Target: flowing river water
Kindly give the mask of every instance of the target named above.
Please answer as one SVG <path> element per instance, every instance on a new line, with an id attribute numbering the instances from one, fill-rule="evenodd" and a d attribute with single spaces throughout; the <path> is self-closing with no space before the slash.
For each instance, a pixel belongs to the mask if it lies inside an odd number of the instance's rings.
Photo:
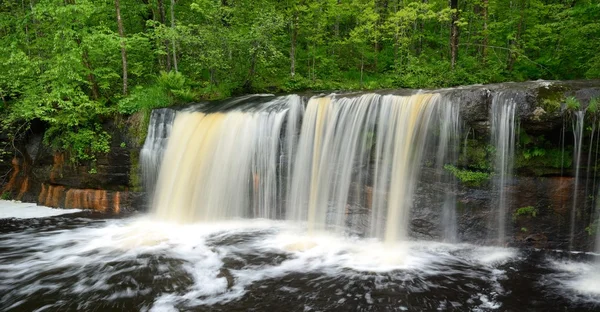
<path id="1" fill-rule="evenodd" d="M 378 240 L 322 233 L 308 233 L 304 224 L 263 219 L 183 224 L 157 221 L 153 216 L 141 214 L 112 218 L 87 212 L 63 210 L 63 215 L 53 215 L 57 210 L 25 204 L 0 201 L 0 300 L 2 311 L 350 311 L 597 311 L 600 307 L 600 279 L 594 254 L 582 254 L 419 241 L 408 241 L 390 246 Z"/>

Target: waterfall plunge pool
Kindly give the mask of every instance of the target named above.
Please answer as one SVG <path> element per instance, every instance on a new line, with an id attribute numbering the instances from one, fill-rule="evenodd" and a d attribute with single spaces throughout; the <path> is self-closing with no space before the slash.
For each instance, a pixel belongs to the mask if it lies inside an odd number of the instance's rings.
<path id="1" fill-rule="evenodd" d="M 86 213 L 66 215 L 0 219 L 0 306 L 3 311 L 239 311 L 392 311 L 598 311 L 600 307 L 600 279 L 593 255 L 418 241 L 389 245 L 373 240 L 314 233 L 309 235 L 300 224 L 262 219 L 190 224 L 186 225 L 158 222 L 147 216 L 131 216 L 112 220 Z M 20 208 L 13 202 L 11 209 Z"/>

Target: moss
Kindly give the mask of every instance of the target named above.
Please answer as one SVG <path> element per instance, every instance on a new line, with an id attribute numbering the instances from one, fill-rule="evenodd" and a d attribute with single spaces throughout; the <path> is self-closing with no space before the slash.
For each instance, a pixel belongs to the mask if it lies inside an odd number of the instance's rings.
<path id="1" fill-rule="evenodd" d="M 544 109 L 548 113 L 552 113 L 560 111 L 562 104 L 565 100 L 565 92 L 569 90 L 567 87 L 560 85 L 552 85 L 547 87 L 539 89 L 537 101 L 540 107 Z"/>
<path id="2" fill-rule="evenodd" d="M 580 109 L 581 108 L 581 104 L 575 97 L 571 96 L 567 98 L 566 97 L 565 102 L 567 110 L 572 111 L 576 111 Z"/>
<path id="3" fill-rule="evenodd" d="M 557 147 L 543 136 L 531 136 L 526 133 L 523 128 L 519 130 L 520 135 L 517 153 L 515 155 L 515 169 L 519 169 L 533 174 L 539 176 L 550 174 L 557 174 L 561 168 L 570 168 L 572 161 L 572 149 L 568 148 L 562 149 Z"/>
<path id="4" fill-rule="evenodd" d="M 495 152 L 494 147 L 486 143 L 481 142 L 473 139 L 467 141 L 466 149 L 459 157 L 459 163 L 461 166 L 483 171 L 491 171 L 493 167 L 491 161 Z"/>
<path id="5" fill-rule="evenodd" d="M 473 187 L 478 187 L 489 181 L 491 174 L 484 172 L 474 171 L 459 169 L 452 165 L 448 164 L 443 168 L 450 172 L 465 185 Z"/>
<path id="6" fill-rule="evenodd" d="M 10 192 L 6 191 L 5 191 L 0 195 L 0 199 L 3 200 L 10 200 L 11 198 L 12 197 Z"/>
<path id="7" fill-rule="evenodd" d="M 132 115 L 128 120 L 129 128 L 128 135 L 131 139 L 130 143 L 134 144 L 133 148 L 137 148 L 143 146 L 145 140 L 147 135 L 149 123 L 150 122 L 151 110 L 143 110 Z"/>
<path id="8" fill-rule="evenodd" d="M 600 104 L 600 98 L 596 97 L 592 97 L 594 98 L 591 98 L 588 105 L 586 109 L 588 113 L 596 114 L 598 111 L 598 107 Z"/>
<path id="9" fill-rule="evenodd" d="M 142 184 L 140 171 L 139 164 L 139 150 L 130 150 L 130 163 L 129 182 L 130 186 L 131 186 L 133 191 L 141 191 L 142 189 Z"/>
<path id="10" fill-rule="evenodd" d="M 526 206 L 524 207 L 518 208 L 513 214 L 513 220 L 515 220 L 519 218 L 520 217 L 536 217 L 538 213 L 538 210 L 533 206 Z"/>
<path id="11" fill-rule="evenodd" d="M 595 236 L 598 230 L 598 220 L 595 220 L 595 221 L 585 228 L 585 230 L 589 236 Z"/>

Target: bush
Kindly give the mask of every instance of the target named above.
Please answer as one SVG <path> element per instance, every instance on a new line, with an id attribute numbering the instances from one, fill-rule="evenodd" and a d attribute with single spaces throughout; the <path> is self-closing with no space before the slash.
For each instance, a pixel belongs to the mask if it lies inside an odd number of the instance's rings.
<path id="1" fill-rule="evenodd" d="M 527 206 L 519 208 L 513 213 L 513 220 L 516 220 L 519 216 L 536 217 L 538 213 L 538 210 L 533 206 Z"/>
<path id="2" fill-rule="evenodd" d="M 168 107 L 175 104 L 191 102 L 196 99 L 196 95 L 192 90 L 184 76 L 178 72 L 161 72 L 156 79 L 155 83 L 145 86 L 138 86 L 126 97 L 120 100 L 118 104 L 118 111 L 123 114 L 132 114 L 141 111 L 149 111 L 156 108 Z"/>
<path id="3" fill-rule="evenodd" d="M 464 184 L 468 186 L 475 187 L 481 186 L 481 185 L 489 180 L 491 176 L 489 173 L 459 169 L 452 165 L 446 164 L 443 168 L 450 172 Z"/>

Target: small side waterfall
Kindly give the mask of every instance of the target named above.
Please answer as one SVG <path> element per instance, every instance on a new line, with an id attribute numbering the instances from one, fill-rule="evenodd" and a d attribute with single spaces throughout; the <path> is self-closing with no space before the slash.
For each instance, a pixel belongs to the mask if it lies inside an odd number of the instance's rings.
<path id="1" fill-rule="evenodd" d="M 148 127 L 148 134 L 140 153 L 140 164 L 142 165 L 143 185 L 144 189 L 150 194 L 154 194 L 155 188 L 163 158 L 163 154 L 170 136 L 175 116 L 175 111 L 170 109 L 157 109 L 152 111 L 150 118 L 150 123 Z"/>
<path id="2" fill-rule="evenodd" d="M 571 210 L 569 250 L 573 250 L 574 246 L 575 228 L 577 215 L 577 211 L 579 207 L 578 197 L 580 172 L 580 164 L 581 158 L 584 124 L 585 110 L 574 112 L 573 128 L 574 142 L 574 171 L 575 177 L 573 189 L 573 198 Z"/>
<path id="3" fill-rule="evenodd" d="M 443 203 L 442 218 L 441 222 L 444 240 L 448 242 L 453 243 L 458 241 L 457 232 L 456 199 L 457 179 L 443 168 L 448 163 L 453 164 L 457 162 L 460 151 L 460 133 L 461 129 L 460 124 L 460 114 L 458 105 L 449 105 L 446 109 L 442 109 L 440 118 L 441 122 L 440 131 L 439 144 L 437 148 L 436 163 L 436 167 L 438 174 L 438 182 L 448 187 L 443 194 Z"/>
<path id="4" fill-rule="evenodd" d="M 516 105 L 513 94 L 506 92 L 501 92 L 493 97 L 491 111 L 491 129 L 492 143 L 495 148 L 496 154 L 494 165 L 494 187 L 498 195 L 495 206 L 497 209 L 497 240 L 500 245 L 504 245 L 506 240 L 507 222 L 507 216 L 508 206 L 506 188 L 512 176 L 517 125 L 515 117 Z"/>

